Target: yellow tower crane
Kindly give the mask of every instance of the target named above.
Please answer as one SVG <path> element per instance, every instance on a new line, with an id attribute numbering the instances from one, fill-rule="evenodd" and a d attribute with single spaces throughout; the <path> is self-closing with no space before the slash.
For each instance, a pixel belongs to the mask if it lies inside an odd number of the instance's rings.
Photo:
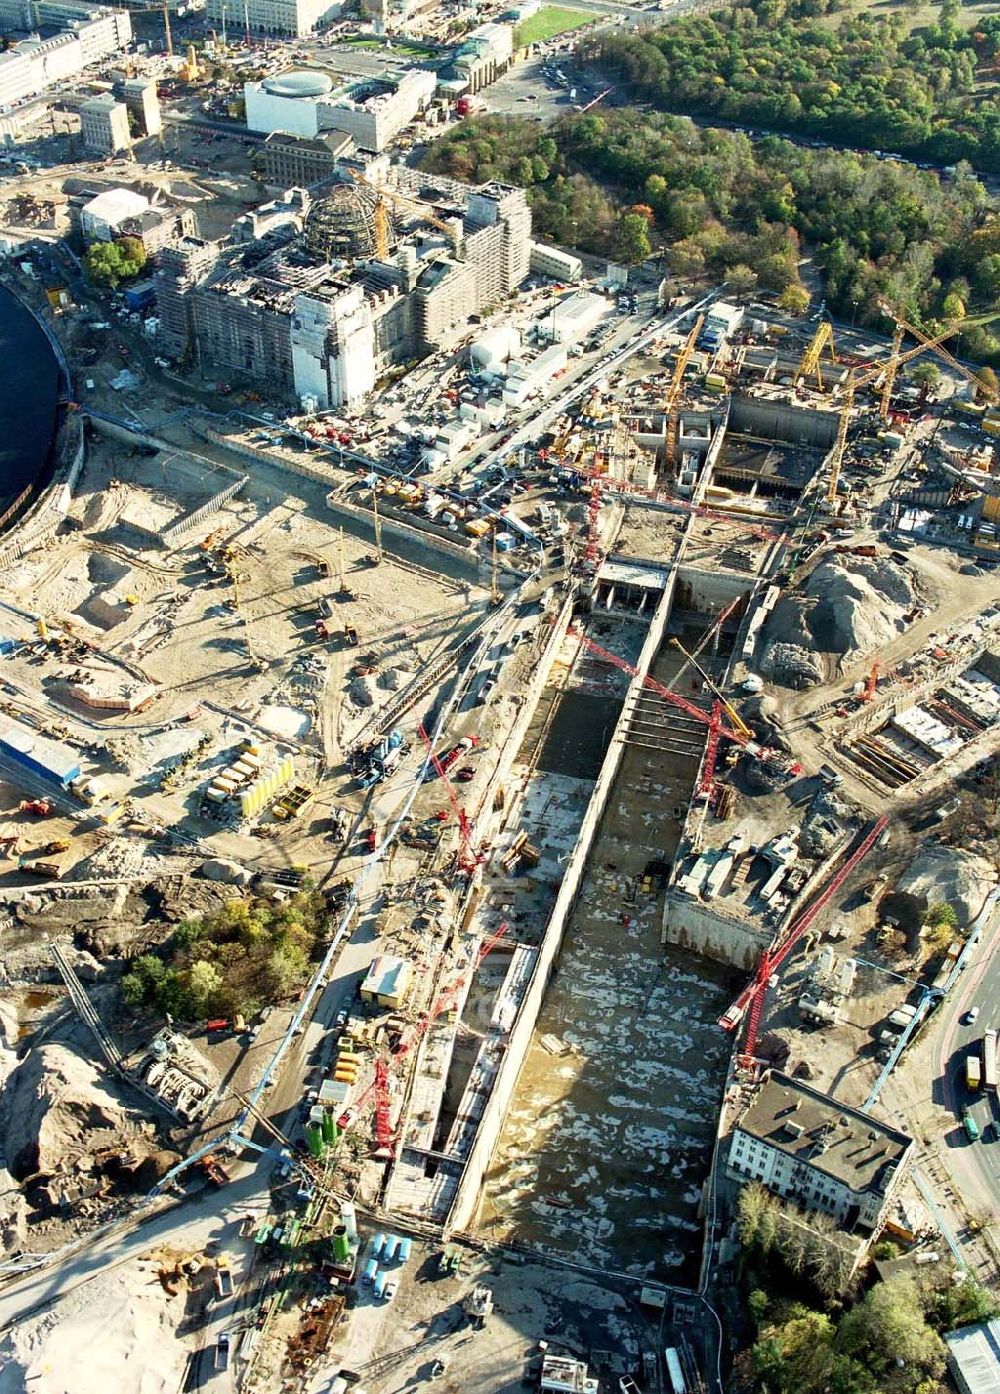
<path id="1" fill-rule="evenodd" d="M 694 653 L 688 651 L 678 638 L 671 638 L 669 643 L 683 654 L 686 661 L 674 679 L 675 685 L 688 666 L 693 666 L 705 684 L 722 706 L 733 728 L 747 739 L 753 737 L 753 732 L 720 690 L 715 682 L 696 658 Z"/>
<path id="2" fill-rule="evenodd" d="M 852 413 L 855 394 L 858 389 L 876 383 L 883 377 L 882 401 L 885 400 L 884 382 L 889 376 L 894 380 L 899 368 L 927 351 L 938 351 L 941 343 L 958 331 L 959 326 L 953 323 L 934 338 L 921 337 L 924 341 L 902 353 L 897 350 L 903 334 L 894 337 L 893 344 L 896 350 L 888 360 L 863 373 L 849 377 L 844 390 L 838 426 L 838 431 L 831 457 L 830 475 L 825 502 L 830 506 L 835 505 L 840 472 Z"/>
<path id="3" fill-rule="evenodd" d="M 953 322 L 945 334 L 934 337 L 928 336 L 925 332 L 903 319 L 886 302 L 879 302 L 879 309 L 886 315 L 894 320 L 898 334 L 908 333 L 926 349 L 932 352 L 950 367 L 968 380 L 992 405 L 996 405 L 1000 395 L 981 381 L 975 372 L 967 368 L 941 345 L 943 340 L 960 331 L 961 322 Z M 883 419 L 888 414 L 883 411 Z"/>
<path id="4" fill-rule="evenodd" d="M 836 365 L 837 361 L 834 343 L 833 328 L 829 321 L 824 320 L 818 326 L 812 338 L 803 353 L 793 381 L 797 385 L 801 379 L 815 377 L 818 389 L 823 390 L 824 385 L 821 367 L 821 360 L 824 350 L 828 351 L 831 364 Z"/>
<path id="5" fill-rule="evenodd" d="M 371 190 L 375 196 L 374 215 L 374 239 L 376 258 L 384 261 L 389 255 L 390 219 L 388 205 L 392 204 L 416 213 L 426 222 L 444 232 L 451 242 L 456 257 L 460 255 L 462 248 L 462 233 L 459 227 L 428 212 L 426 205 L 418 200 L 376 184 L 357 171 L 349 170 L 350 179 Z"/>
<path id="6" fill-rule="evenodd" d="M 670 382 L 664 402 L 665 426 L 665 457 L 668 465 L 675 464 L 679 453 L 679 405 L 684 376 L 706 317 L 701 313 L 696 319 L 687 337 L 676 358 Z"/>

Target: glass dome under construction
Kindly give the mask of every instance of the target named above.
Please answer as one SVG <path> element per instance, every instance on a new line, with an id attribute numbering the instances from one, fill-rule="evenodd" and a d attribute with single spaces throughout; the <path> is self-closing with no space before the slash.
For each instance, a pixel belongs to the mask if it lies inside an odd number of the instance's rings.
<path id="1" fill-rule="evenodd" d="M 378 196 L 369 188 L 356 184 L 337 184 L 330 193 L 313 204 L 307 218 L 305 228 L 305 243 L 310 254 L 320 261 L 372 257 L 376 250 L 376 225 Z M 389 252 L 395 248 L 398 238 L 390 210 L 385 206 L 385 226 Z"/>
<path id="2" fill-rule="evenodd" d="M 264 79 L 263 88 L 268 94 L 289 98 L 314 98 L 327 95 L 332 90 L 333 82 L 329 75 L 318 71 L 301 69 L 288 71 Z"/>

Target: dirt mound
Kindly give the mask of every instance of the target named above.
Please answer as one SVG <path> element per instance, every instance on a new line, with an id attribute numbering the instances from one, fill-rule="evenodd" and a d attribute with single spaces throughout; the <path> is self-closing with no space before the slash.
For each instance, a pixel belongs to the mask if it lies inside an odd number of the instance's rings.
<path id="1" fill-rule="evenodd" d="M 799 594 L 788 594 L 778 602 L 767 626 L 760 670 L 767 676 L 793 687 L 811 686 L 823 680 L 825 654 L 841 662 L 873 652 L 896 636 L 904 626 L 904 615 L 914 607 L 917 598 L 908 572 L 889 558 L 864 558 L 851 555 L 836 555 L 822 558 L 807 578 Z"/>
<path id="2" fill-rule="evenodd" d="M 177 1302 L 164 1297 L 163 1288 L 134 1262 L 100 1274 L 41 1312 L 22 1320 L 5 1333 L 0 1344 L 0 1394 L 61 1394 L 71 1390 L 96 1389 L 111 1394 L 171 1394 L 182 1386 L 187 1349 L 177 1338 L 177 1324 L 184 1312 Z"/>
<path id="3" fill-rule="evenodd" d="M 32 1051 L 8 1076 L 0 1100 L 0 1118 L 3 1122 L 5 1159 L 13 1175 L 21 1180 L 38 1172 L 50 1174 L 62 1171 L 71 1153 L 88 1151 L 88 1137 L 98 1129 L 119 1132 L 130 1131 L 123 1102 L 112 1093 L 94 1065 L 59 1044 L 46 1044 Z"/>
<path id="4" fill-rule="evenodd" d="M 806 581 L 805 596 L 816 602 L 808 615 L 809 630 L 818 649 L 842 655 L 869 653 L 899 633 L 903 614 L 915 604 L 915 595 L 909 577 L 897 564 L 887 559 L 852 559 L 849 566 L 839 561 L 821 561 Z"/>
<path id="5" fill-rule="evenodd" d="M 900 878 L 894 889 L 894 896 L 910 898 L 920 916 L 929 905 L 942 902 L 952 905 L 957 913 L 959 927 L 964 928 L 976 917 L 996 880 L 993 870 L 984 859 L 973 854 L 937 843 L 930 843 L 923 847 Z"/>

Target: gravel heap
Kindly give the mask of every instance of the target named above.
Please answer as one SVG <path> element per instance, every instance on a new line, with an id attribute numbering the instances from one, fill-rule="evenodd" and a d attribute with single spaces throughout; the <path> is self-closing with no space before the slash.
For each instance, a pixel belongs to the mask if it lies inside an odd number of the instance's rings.
<path id="1" fill-rule="evenodd" d="M 829 655 L 831 675 L 836 666 L 879 649 L 904 629 L 903 615 L 916 605 L 916 595 L 907 570 L 887 557 L 865 558 L 850 554 L 837 554 L 820 559 L 798 594 L 788 594 L 778 602 L 768 624 L 760 666 L 763 675 L 793 688 L 816 685 L 827 676 L 825 657 Z"/>

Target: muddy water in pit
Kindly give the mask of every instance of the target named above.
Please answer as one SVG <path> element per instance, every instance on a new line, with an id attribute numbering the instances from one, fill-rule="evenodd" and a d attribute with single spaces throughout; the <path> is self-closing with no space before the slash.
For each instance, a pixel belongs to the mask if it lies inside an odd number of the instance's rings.
<path id="1" fill-rule="evenodd" d="M 726 968 L 660 942 L 663 896 L 656 874 L 673 859 L 696 768 L 696 759 L 629 745 L 609 803 L 484 1191 L 479 1221 L 484 1231 L 568 1254 L 598 1266 L 615 1266 L 675 1281 L 689 1281 L 697 1274 L 701 1233 L 697 1215 L 701 1186 L 708 1169 L 730 1041 L 716 1024 L 742 980 Z M 676 675 L 677 657 L 667 649 L 655 664 L 654 674 L 665 683 Z M 557 1037 L 570 1051 L 554 1055 L 540 1043 L 545 1036 Z"/>

